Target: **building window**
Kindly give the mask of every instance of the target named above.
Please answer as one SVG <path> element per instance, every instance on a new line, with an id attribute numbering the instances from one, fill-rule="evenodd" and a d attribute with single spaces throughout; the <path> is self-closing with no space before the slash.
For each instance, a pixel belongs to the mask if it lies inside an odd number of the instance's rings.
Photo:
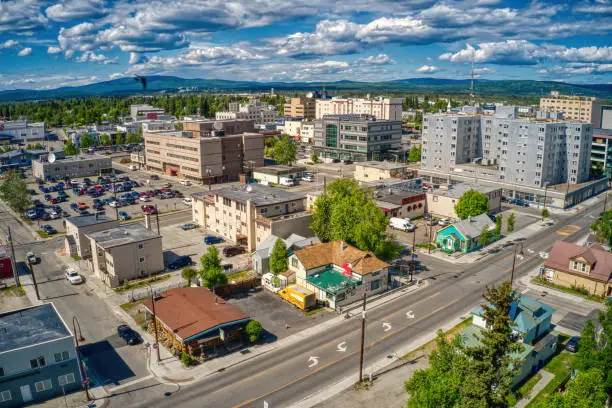
<path id="1" fill-rule="evenodd" d="M 298 267 L 298 261 L 296 257 L 294 257 L 291 259 L 291 263 L 292 267 Z"/>
<path id="2" fill-rule="evenodd" d="M 58 381 L 60 386 L 62 386 L 74 383 L 75 381 L 74 373 L 69 373 L 58 377 Z"/>
<path id="3" fill-rule="evenodd" d="M 138 249 L 143 249 L 144 248 L 144 244 L 143 243 L 139 243 L 138 245 Z"/>
<path id="4" fill-rule="evenodd" d="M 0 367 L 0 377 L 4 376 L 5 375 L 3 367 Z"/>
<path id="5" fill-rule="evenodd" d="M 378 290 L 381 286 L 381 280 L 379 279 L 371 282 L 371 290 Z"/>
<path id="6" fill-rule="evenodd" d="M 139 260 L 140 264 L 141 263 L 145 262 L 145 257 L 140 257 Z"/>
<path id="7" fill-rule="evenodd" d="M 56 353 L 54 354 L 55 360 L 55 362 L 59 362 L 64 361 L 69 359 L 69 353 L 66 351 L 65 351 L 61 353 Z"/>
<path id="8" fill-rule="evenodd" d="M 34 369 L 40 367 L 44 367 L 46 364 L 45 358 L 43 357 L 39 357 L 38 359 L 34 359 L 30 360 L 30 364 L 32 369 Z"/>
<path id="9" fill-rule="evenodd" d="M 37 392 L 41 392 L 51 390 L 52 388 L 52 384 L 50 379 L 45 380 L 41 381 L 35 383 L 35 388 Z"/>
<path id="10" fill-rule="evenodd" d="M 5 390 L 5 391 L 0 392 L 0 402 L 12 401 L 12 396 L 10 391 L 9 390 Z"/>

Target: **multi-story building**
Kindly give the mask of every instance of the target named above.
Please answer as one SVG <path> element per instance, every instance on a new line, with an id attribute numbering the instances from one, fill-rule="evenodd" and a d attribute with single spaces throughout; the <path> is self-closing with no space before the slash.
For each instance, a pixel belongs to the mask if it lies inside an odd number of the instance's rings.
<path id="1" fill-rule="evenodd" d="M 220 120 L 249 119 L 254 120 L 256 124 L 274 122 L 274 119 L 278 116 L 278 112 L 275 106 L 265 104 L 256 99 L 246 104 L 230 103 L 228 111 L 220 111 L 216 112 L 215 119 Z"/>
<path id="2" fill-rule="evenodd" d="M 234 119 L 232 120 L 201 120 L 183 121 L 183 131 L 191 131 L 195 137 L 204 137 L 228 135 L 235 135 L 245 133 L 250 133 L 255 132 L 254 119 Z"/>
<path id="3" fill-rule="evenodd" d="M 302 120 L 285 120 L 284 124 L 277 127 L 281 132 L 283 134 L 285 134 L 295 138 L 301 138 Z"/>
<path id="4" fill-rule="evenodd" d="M 593 169 L 600 169 L 606 177 L 611 178 L 612 176 L 612 129 L 593 129 L 593 135 L 590 162 Z"/>
<path id="5" fill-rule="evenodd" d="M 598 127 L 602 129 L 612 130 L 612 105 L 602 105 L 601 110 L 601 122 L 599 126 Z"/>
<path id="6" fill-rule="evenodd" d="M 378 120 L 372 116 L 360 115 L 326 115 L 324 119 L 318 119 L 314 121 L 314 151 L 322 158 L 345 159 L 357 161 L 378 160 L 386 158 L 389 150 L 397 149 L 401 147 L 402 121 Z"/>
<path id="7" fill-rule="evenodd" d="M 253 133 L 246 133 L 237 135 L 206 137 L 195 136 L 193 131 L 155 131 L 143 133 L 145 146 L 146 164 L 147 170 L 166 174 L 205 183 L 213 183 L 238 179 L 240 174 L 255 167 L 263 166 L 264 135 Z M 194 127 L 201 126 L 197 122 Z"/>
<path id="8" fill-rule="evenodd" d="M 33 141 L 40 141 L 45 140 L 45 129 L 46 125 L 45 122 L 30 123 L 26 121 L 8 121 L 4 122 L 0 121 L 0 135 L 4 135 L 11 136 L 16 141 L 25 143 L 29 143 Z"/>
<path id="9" fill-rule="evenodd" d="M 301 142 L 310 144 L 314 143 L 314 124 L 312 121 L 306 122 L 307 121 L 302 121 L 301 128 Z"/>
<path id="10" fill-rule="evenodd" d="M 39 305 L 0 314 L 0 329 L 1 333 L 0 350 L 0 406 L 13 408 L 43 401 L 80 389 L 84 378 L 81 377 L 75 339 L 73 334 L 52 303 Z"/>
<path id="11" fill-rule="evenodd" d="M 299 118 L 309 120 L 315 119 L 316 111 L 316 101 L 314 98 L 302 97 L 298 97 L 294 98 L 291 98 L 289 103 L 284 104 L 284 116 L 294 118 Z"/>
<path id="12" fill-rule="evenodd" d="M 194 222 L 222 236 L 228 240 L 246 245 L 249 251 L 254 251 L 258 244 L 271 234 L 284 238 L 294 233 L 308 237 L 311 233 L 309 227 L 312 221 L 311 213 L 306 211 L 306 200 L 304 196 L 280 189 L 259 184 L 248 184 L 221 189 L 193 195 L 192 213 Z"/>
<path id="13" fill-rule="evenodd" d="M 66 233 L 64 238 L 65 242 L 65 248 L 67 256 L 78 256 L 84 259 L 91 258 L 91 246 L 87 234 L 98 231 L 114 228 L 119 226 L 119 220 L 112 218 L 98 212 L 95 214 L 68 217 L 65 221 L 66 225 Z"/>
<path id="14" fill-rule="evenodd" d="M 164 116 L 165 112 L 163 109 L 154 107 L 150 105 L 146 104 L 135 104 L 130 106 L 131 113 L 131 117 L 133 121 L 149 119 L 147 120 L 156 120 L 160 116 Z"/>
<path id="15" fill-rule="evenodd" d="M 66 177 L 76 178 L 81 177 L 112 174 L 113 171 L 111 157 L 95 154 L 89 154 L 85 155 L 81 154 L 76 156 L 70 156 L 63 159 L 57 159 L 54 161 L 50 161 L 41 157 L 42 160 L 32 161 L 32 170 L 34 177 L 45 180 L 52 179 L 63 179 Z"/>
<path id="16" fill-rule="evenodd" d="M 92 256 L 91 263 L 94 274 L 110 287 L 115 288 L 127 280 L 144 277 L 164 271 L 164 266 L 162 240 L 161 235 L 151 230 L 149 221 L 147 227 L 137 224 L 128 224 L 113 228 L 88 233 L 87 237 L 90 243 Z"/>
<path id="17" fill-rule="evenodd" d="M 315 119 L 322 119 L 327 115 L 344 115 L 348 114 L 359 115 L 367 115 L 372 116 L 380 120 L 385 120 L 402 121 L 402 98 L 377 98 L 373 99 L 333 98 L 331 99 L 320 99 L 316 100 Z"/>
<path id="18" fill-rule="evenodd" d="M 148 131 L 171 130 L 175 130 L 176 127 L 174 121 L 166 120 L 148 120 L 139 122 L 142 128 L 142 132 Z"/>
<path id="19" fill-rule="evenodd" d="M 544 97 L 540 98 L 540 110 L 551 112 L 563 112 L 566 119 L 573 121 L 586 122 L 590 123 L 595 127 L 599 127 L 601 123 L 601 101 L 595 97 L 589 97 L 562 95 L 554 90 L 549 97 Z"/>

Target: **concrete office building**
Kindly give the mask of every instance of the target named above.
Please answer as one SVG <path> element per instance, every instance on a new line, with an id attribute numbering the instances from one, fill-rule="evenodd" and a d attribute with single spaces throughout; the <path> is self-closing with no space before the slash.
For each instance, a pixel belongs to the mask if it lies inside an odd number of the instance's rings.
<path id="1" fill-rule="evenodd" d="M 308 236 L 312 233 L 309 227 L 312 221 L 311 213 L 306 211 L 306 200 L 304 196 L 280 189 L 259 184 L 248 184 L 221 189 L 210 192 L 194 194 L 192 207 L 193 221 L 199 225 L 220 235 L 230 241 L 246 245 L 249 251 L 254 251 L 258 244 L 272 234 L 284 239 L 293 233 L 304 236 Z"/>
<path id="2" fill-rule="evenodd" d="M 36 161 L 32 161 L 32 170 L 34 177 L 45 180 L 53 178 L 58 180 L 67 177 L 75 178 L 91 176 L 108 175 L 113 173 L 111 157 L 95 154 L 80 154 L 82 155 L 71 156 L 61 159 L 57 159 L 52 163 L 45 159 Z"/>
<path id="3" fill-rule="evenodd" d="M 73 216 L 65 219 L 66 227 L 66 233 L 64 238 L 66 254 L 71 257 L 77 255 L 84 259 L 89 259 L 91 256 L 91 246 L 87 234 L 120 226 L 119 221 L 114 218 L 110 218 L 104 214 L 97 213 L 89 215 Z"/>
<path id="4" fill-rule="evenodd" d="M 253 133 L 246 133 L 238 135 L 207 137 L 201 137 L 195 136 L 193 131 L 156 131 L 143 133 L 144 139 L 147 170 L 205 183 L 212 183 L 235 180 L 239 179 L 239 174 L 255 167 L 264 165 L 264 135 Z"/>
<path id="5" fill-rule="evenodd" d="M 612 105 L 603 105 L 601 108 L 601 122 L 598 128 L 612 130 Z"/>
<path id="6" fill-rule="evenodd" d="M 328 115 L 323 119 L 314 120 L 314 150 L 320 158 L 347 159 L 356 161 L 381 160 L 387 157 L 390 150 L 401 148 L 402 121 L 378 120 L 372 116 L 360 115 Z"/>
<path id="7" fill-rule="evenodd" d="M 0 121 L 0 135 L 12 136 L 15 141 L 26 143 L 29 143 L 33 141 L 40 141 L 45 140 L 45 129 L 46 125 L 45 122 L 30 123 L 26 121 Z"/>
<path id="8" fill-rule="evenodd" d="M 91 263 L 94 274 L 100 278 L 105 284 L 112 288 L 118 287 L 127 280 L 144 277 L 164 271 L 162 239 L 160 235 L 150 229 L 150 221 L 148 228 L 138 223 L 125 225 L 86 234 L 90 242 L 92 258 Z"/>
<path id="9" fill-rule="evenodd" d="M 248 119 L 254 120 L 256 124 L 274 122 L 274 119 L 279 115 L 276 107 L 262 103 L 258 100 L 254 100 L 246 104 L 230 103 L 227 111 L 217 111 L 215 117 L 218 120 L 225 120 Z"/>
<path id="10" fill-rule="evenodd" d="M 301 138 L 301 134 L 302 122 L 301 120 L 285 120 L 284 124 L 277 127 L 281 132 L 283 134 L 285 134 L 295 138 Z"/>
<path id="11" fill-rule="evenodd" d="M 135 104 L 130 107 L 132 121 L 145 120 L 147 119 L 152 120 L 156 120 L 160 116 L 164 116 L 165 112 L 163 109 L 154 107 L 150 105 L 146 104 Z"/>
<path id="12" fill-rule="evenodd" d="M 315 119 L 322 119 L 327 115 L 345 115 L 349 114 L 358 115 L 367 115 L 372 116 L 380 120 L 385 120 L 402 121 L 402 98 L 377 98 L 373 99 L 333 98 L 331 99 L 320 99 L 316 100 L 316 104 Z"/>
<path id="13" fill-rule="evenodd" d="M 562 95 L 554 90 L 549 97 L 544 97 L 540 98 L 540 110 L 551 112 L 563 112 L 565 118 L 572 121 L 587 122 L 591 123 L 595 127 L 599 127 L 601 123 L 601 101 L 595 97 L 589 97 Z"/>
<path id="14" fill-rule="evenodd" d="M 314 143 L 314 124 L 312 121 L 306 122 L 307 121 L 302 121 L 301 128 L 301 142 L 310 144 Z"/>
<path id="15" fill-rule="evenodd" d="M 590 159 L 592 168 L 601 168 L 605 177 L 612 178 L 612 129 L 593 129 L 593 135 L 591 153 L 591 157 Z"/>
<path id="16" fill-rule="evenodd" d="M 316 113 L 316 101 L 314 98 L 302 97 L 298 97 L 294 98 L 291 98 L 289 103 L 284 104 L 284 116 L 292 118 L 299 118 L 309 120 L 315 119 Z"/>
<path id="17" fill-rule="evenodd" d="M 255 132 L 255 123 L 253 119 L 235 119 L 231 120 L 199 120 L 183 121 L 183 131 L 191 131 L 195 137 L 205 137 L 229 135 L 236 135 L 244 133 L 251 133 Z"/>
<path id="18" fill-rule="evenodd" d="M 423 123 L 423 150 L 419 175 L 436 183 L 445 184 L 460 182 L 493 182 L 504 189 L 504 196 L 516 198 L 535 203 L 541 203 L 547 187 L 551 190 L 550 200 L 562 199 L 555 204 L 564 207 L 574 204 L 600 191 L 600 185 L 585 184 L 589 179 L 592 133 L 592 125 L 588 123 L 556 119 L 561 116 L 547 112 L 538 112 L 536 119 L 517 118 L 517 108 L 504 107 L 492 116 L 457 114 L 439 114 L 425 115 Z M 568 185 L 564 190 L 566 196 L 560 197 L 560 185 L 564 183 Z"/>
<path id="19" fill-rule="evenodd" d="M 52 303 L 39 305 L 0 314 L 0 407 L 22 407 L 27 404 L 41 402 L 83 388 L 74 336 Z"/>

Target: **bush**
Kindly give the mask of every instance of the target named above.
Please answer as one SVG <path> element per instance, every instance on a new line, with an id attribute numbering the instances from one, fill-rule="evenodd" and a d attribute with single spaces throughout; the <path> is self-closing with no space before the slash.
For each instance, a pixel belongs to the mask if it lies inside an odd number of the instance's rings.
<path id="1" fill-rule="evenodd" d="M 258 341 L 263 330 L 262 326 L 259 322 L 255 320 L 251 320 L 246 326 L 246 332 L 248 336 L 251 343 L 254 343 Z"/>
<path id="2" fill-rule="evenodd" d="M 194 363 L 194 359 L 187 353 L 186 352 L 182 352 L 180 356 L 182 363 L 187 367 L 193 364 Z"/>
<path id="3" fill-rule="evenodd" d="M 120 161 L 121 164 L 128 164 L 132 163 L 131 159 L 129 158 L 122 158 Z"/>

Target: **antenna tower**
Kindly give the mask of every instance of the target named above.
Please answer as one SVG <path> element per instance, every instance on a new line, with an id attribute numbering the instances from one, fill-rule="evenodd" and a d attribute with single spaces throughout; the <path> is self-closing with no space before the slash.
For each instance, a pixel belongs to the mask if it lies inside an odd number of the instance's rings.
<path id="1" fill-rule="evenodd" d="M 474 69 L 475 53 L 473 49 L 472 50 L 472 57 L 471 61 L 472 65 L 471 74 L 470 93 L 470 98 L 474 99 Z"/>

